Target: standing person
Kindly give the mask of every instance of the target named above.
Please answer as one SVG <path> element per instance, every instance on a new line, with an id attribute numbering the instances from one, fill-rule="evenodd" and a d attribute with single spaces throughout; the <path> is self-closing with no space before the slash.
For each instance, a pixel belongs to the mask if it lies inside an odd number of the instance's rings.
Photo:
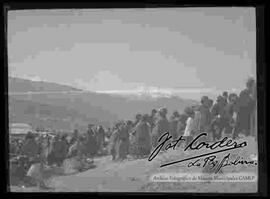
<path id="1" fill-rule="evenodd" d="M 116 146 L 119 135 L 119 128 L 118 130 L 119 123 L 115 124 L 115 125 L 112 130 L 113 131 L 110 137 L 109 144 L 109 151 L 112 156 L 112 160 L 116 160 Z"/>
<path id="2" fill-rule="evenodd" d="M 136 114 L 135 119 L 135 121 L 133 125 L 134 125 L 134 127 L 139 123 L 142 117 L 142 114 L 138 114 L 140 113 Z"/>
<path id="3" fill-rule="evenodd" d="M 235 131 L 234 136 L 234 138 L 239 137 L 237 136 L 241 133 L 247 136 L 249 136 L 251 131 L 251 120 L 252 114 L 254 110 L 255 106 L 255 100 L 253 96 L 252 95 L 254 92 L 255 81 L 253 78 L 249 78 L 246 84 L 246 89 L 242 90 L 237 101 L 237 106 L 236 104 L 238 114 L 237 115 L 237 119 Z"/>
<path id="4" fill-rule="evenodd" d="M 193 125 L 193 132 L 194 136 L 196 136 L 200 134 L 201 132 L 201 113 L 199 109 L 200 107 L 200 105 L 195 105 L 191 107 L 194 112 Z"/>
<path id="5" fill-rule="evenodd" d="M 54 153 L 53 144 L 55 137 L 54 135 L 50 136 L 49 135 L 47 142 L 48 140 L 48 147 L 49 145 L 47 159 L 47 164 L 50 166 L 54 164 Z"/>
<path id="6" fill-rule="evenodd" d="M 21 153 L 24 155 L 28 156 L 31 162 L 31 159 L 35 159 L 38 156 L 39 152 L 39 146 L 35 139 L 35 137 L 33 133 L 32 132 L 28 132 L 25 138 L 25 143 L 24 141 L 21 151 L 22 149 Z"/>
<path id="7" fill-rule="evenodd" d="M 102 153 L 103 148 L 105 139 L 105 132 L 102 126 L 100 124 L 97 128 L 96 134 L 95 139 L 96 137 L 97 147 L 97 151 L 98 153 Z"/>
<path id="8" fill-rule="evenodd" d="M 209 108 L 210 110 L 210 106 L 209 99 L 207 96 L 203 96 L 201 99 L 201 105 L 200 105 L 198 110 L 199 110 L 201 116 L 200 119 L 200 124 L 199 128 L 200 132 L 208 132 L 209 130 L 210 125 L 211 121 L 211 114 Z"/>
<path id="9" fill-rule="evenodd" d="M 225 112 L 226 102 L 224 98 L 225 97 L 219 96 L 218 95 L 217 100 L 213 107 L 211 111 L 211 114 L 212 120 L 216 120 L 215 125 L 219 125 L 219 127 L 218 129 L 220 130 L 219 134 L 221 135 L 217 135 L 217 137 L 221 137 L 225 127 L 226 121 L 226 116 Z"/>
<path id="10" fill-rule="evenodd" d="M 75 159 L 77 162 L 78 163 L 76 167 L 77 167 L 76 170 L 77 168 L 80 172 L 84 167 L 85 160 L 87 157 L 88 152 L 87 143 L 87 136 L 84 134 L 80 135 L 79 134 L 78 140 L 76 146 L 77 151 L 76 149 L 77 155 L 76 153 Z"/>
<path id="11" fill-rule="evenodd" d="M 76 153 L 77 151 L 76 155 L 77 159 L 81 161 L 82 159 L 83 161 L 85 157 L 87 152 L 86 143 L 86 136 L 84 135 L 80 135 L 78 138 L 76 145 Z"/>
<path id="12" fill-rule="evenodd" d="M 130 143 L 131 135 L 133 128 L 133 122 L 131 120 L 127 120 L 129 121 L 126 121 L 126 125 L 128 133 L 127 149 L 127 154 L 130 154 L 130 149 L 129 151 L 130 147 Z"/>
<path id="13" fill-rule="evenodd" d="M 88 127 L 86 138 L 87 139 L 86 141 L 87 155 L 91 160 L 92 158 L 92 163 L 94 160 L 94 155 L 96 154 L 97 150 L 97 145 L 95 137 L 95 133 L 93 129 L 91 128 L 95 125 L 90 124 Z"/>
<path id="14" fill-rule="evenodd" d="M 185 113 L 188 117 L 186 121 L 186 125 L 183 136 L 185 138 L 186 142 L 186 146 L 191 142 L 194 132 L 194 118 L 195 114 L 193 109 L 191 107 L 187 107 L 185 110 Z"/>
<path id="15" fill-rule="evenodd" d="M 120 122 L 120 124 L 118 126 L 118 134 L 116 144 L 116 159 L 119 160 L 123 160 L 127 158 L 128 148 L 127 149 L 129 140 L 128 130 L 124 122 Z"/>
<path id="16" fill-rule="evenodd" d="M 54 160 L 53 162 L 57 164 L 57 165 L 59 168 L 62 164 L 63 155 L 65 149 L 63 149 L 63 143 L 59 134 L 57 134 L 54 139 L 53 142 L 53 154 Z"/>
<path id="17" fill-rule="evenodd" d="M 79 131 L 76 129 L 75 129 L 68 144 L 69 147 L 68 152 L 68 157 L 73 157 L 77 156 L 78 152 L 79 138 L 83 136 L 81 135 L 79 135 Z"/>
<path id="18" fill-rule="evenodd" d="M 68 156 L 69 145 L 67 139 L 67 134 L 63 134 L 65 135 L 62 135 L 60 139 L 61 147 L 61 155 L 59 160 L 59 164 L 62 165 L 64 161 Z"/>
<path id="19" fill-rule="evenodd" d="M 227 105 L 228 101 L 228 92 L 226 91 L 225 90 L 222 94 L 223 99 L 224 97 L 225 105 Z"/>
<path id="20" fill-rule="evenodd" d="M 156 109 L 152 109 L 151 114 L 149 117 L 149 121 L 148 121 L 151 127 L 151 133 L 155 125 L 157 110 Z"/>
<path id="21" fill-rule="evenodd" d="M 177 131 L 177 127 L 179 119 L 179 115 L 178 111 L 174 111 L 173 114 L 170 119 L 169 124 L 169 130 L 170 136 L 171 134 L 174 141 L 177 137 L 178 136 Z"/>
<path id="22" fill-rule="evenodd" d="M 28 132 L 25 139 L 25 143 L 23 144 L 21 152 L 22 154 L 27 156 L 29 160 L 31 166 L 28 171 L 27 173 L 27 177 L 28 176 L 35 181 L 39 189 L 40 188 L 47 188 L 44 181 L 43 182 L 43 177 L 42 173 L 43 169 L 43 164 L 40 159 L 40 147 L 36 142 L 34 134 L 31 133 L 33 132 Z"/>
<path id="23" fill-rule="evenodd" d="M 50 145 L 48 137 L 49 136 L 45 134 L 44 136 L 43 134 L 43 137 L 41 145 L 41 156 L 44 161 L 44 164 L 48 163 L 47 162 L 47 158 L 49 153 Z"/>
<path id="24" fill-rule="evenodd" d="M 224 109 L 226 105 L 226 103 L 223 97 L 222 96 L 218 96 L 216 102 L 212 108 L 211 112 L 211 116 L 212 118 L 224 116 Z"/>
<path id="25" fill-rule="evenodd" d="M 137 145 L 138 149 L 137 152 L 138 152 L 137 156 L 140 157 L 144 157 L 145 155 L 149 155 L 151 151 L 151 140 L 150 133 L 151 127 L 149 123 L 147 123 L 147 119 L 148 115 L 143 115 L 141 119 L 141 120 L 136 127 L 135 132 L 136 130 Z"/>
<path id="26" fill-rule="evenodd" d="M 233 115 L 236 110 L 236 108 L 237 94 L 233 93 L 231 93 L 228 98 L 228 102 L 226 106 L 224 108 L 224 117 L 220 118 L 222 119 L 222 128 L 226 128 L 225 129 L 224 133 L 226 137 L 231 137 L 233 132 L 233 129 L 235 125 L 235 121 L 233 119 Z"/>
<path id="27" fill-rule="evenodd" d="M 16 154 L 18 150 L 17 149 L 18 147 L 16 146 L 18 146 L 16 142 L 16 140 L 11 140 L 9 144 L 9 153 L 13 155 L 14 154 L 15 155 Z"/>
<path id="28" fill-rule="evenodd" d="M 137 124 L 135 127 L 134 125 L 134 123 L 132 127 L 130 127 L 129 132 L 129 154 L 132 156 L 137 156 L 138 152 L 137 151 L 138 148 L 137 147 L 138 143 L 137 145 L 136 129 Z"/>
<path id="29" fill-rule="evenodd" d="M 166 116 L 167 112 L 167 109 L 165 108 L 160 108 L 158 112 L 159 114 L 159 115 L 156 122 L 155 126 L 152 133 L 152 147 L 156 147 L 158 143 L 158 141 L 161 135 L 163 135 L 165 133 L 169 132 L 169 124 L 168 120 Z"/>

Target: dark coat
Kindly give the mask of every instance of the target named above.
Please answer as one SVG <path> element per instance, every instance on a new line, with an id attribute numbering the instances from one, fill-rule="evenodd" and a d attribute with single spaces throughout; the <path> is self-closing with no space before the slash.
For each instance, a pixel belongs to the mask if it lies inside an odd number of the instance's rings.
<path id="1" fill-rule="evenodd" d="M 237 107 L 238 115 L 237 113 L 236 129 L 235 129 L 237 133 L 244 132 L 246 135 L 250 135 L 251 124 L 251 120 L 252 114 L 254 111 L 255 105 L 255 101 L 249 94 L 248 90 L 246 89 L 242 91 L 241 92 L 238 99 L 236 107 Z"/>
<path id="2" fill-rule="evenodd" d="M 22 154 L 23 154 L 29 157 L 30 158 L 35 158 L 37 155 L 38 157 L 38 155 L 40 151 L 40 147 L 35 140 L 36 139 L 27 139 L 22 147 L 22 152 L 21 150 Z"/>
<path id="3" fill-rule="evenodd" d="M 166 117 L 159 117 L 157 120 L 157 121 L 152 133 L 152 145 L 153 147 L 157 146 L 158 142 L 158 140 L 160 137 L 162 135 L 167 132 L 169 132 L 169 123 Z"/>
<path id="4" fill-rule="evenodd" d="M 138 148 L 137 153 L 138 151 L 138 155 L 148 155 L 150 153 L 151 149 L 151 139 L 150 135 L 151 127 L 148 123 L 144 122 L 139 122 L 137 126 L 136 127 L 137 146 Z"/>

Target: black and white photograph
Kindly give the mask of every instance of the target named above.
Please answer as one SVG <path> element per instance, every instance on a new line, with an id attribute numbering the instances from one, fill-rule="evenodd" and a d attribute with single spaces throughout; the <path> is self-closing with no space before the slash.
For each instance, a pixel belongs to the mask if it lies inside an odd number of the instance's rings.
<path id="1" fill-rule="evenodd" d="M 8 10 L 7 17 L 8 123 L 9 192 L 140 192 L 207 193 L 258 193 L 259 172 L 257 96 L 256 23 L 256 7 L 154 7 L 152 8 L 92 8 L 30 9 Z"/>

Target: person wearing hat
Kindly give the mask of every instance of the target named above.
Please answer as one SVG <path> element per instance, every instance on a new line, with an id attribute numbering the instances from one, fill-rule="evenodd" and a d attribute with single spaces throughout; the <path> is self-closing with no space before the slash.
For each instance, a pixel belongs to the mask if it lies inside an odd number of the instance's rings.
<path id="1" fill-rule="evenodd" d="M 151 128 L 151 133 L 155 125 L 156 119 L 157 110 L 156 109 L 152 109 L 151 114 L 148 119 L 148 123 L 150 124 Z"/>
<path id="2" fill-rule="evenodd" d="M 121 121 L 118 126 L 117 131 L 117 137 L 115 141 L 115 155 L 114 159 L 117 160 L 123 160 L 127 158 L 129 143 L 129 134 L 128 129 L 124 121 Z"/>
<path id="3" fill-rule="evenodd" d="M 68 154 L 69 145 L 67 141 L 67 134 L 63 134 L 60 138 L 59 141 L 60 147 L 59 147 L 60 149 L 59 154 L 60 154 L 59 158 L 59 162 L 58 164 L 59 166 L 62 165 Z"/>
<path id="4" fill-rule="evenodd" d="M 228 92 L 226 91 L 225 90 L 222 94 L 223 99 L 224 98 L 226 104 L 227 106 L 228 100 Z"/>
<path id="5" fill-rule="evenodd" d="M 151 140 L 150 133 L 151 127 L 149 123 L 147 122 L 148 120 L 148 115 L 146 114 L 144 114 L 141 119 L 141 120 L 138 124 L 135 129 L 136 133 L 137 145 L 137 156 L 140 157 L 144 157 L 145 155 L 149 155 L 151 151 Z"/>
<path id="6" fill-rule="evenodd" d="M 63 147 L 60 134 L 57 134 L 54 138 L 52 144 L 52 157 L 53 165 L 55 162 L 57 166 L 61 166 L 62 162 L 63 152 Z"/>
<path id="7" fill-rule="evenodd" d="M 142 114 L 138 113 L 139 114 L 136 114 L 135 118 L 134 127 L 139 123 L 142 117 Z"/>
<path id="8" fill-rule="evenodd" d="M 251 129 L 255 129 L 251 119 L 254 114 L 253 115 L 256 105 L 256 98 L 254 94 L 256 89 L 256 83 L 254 79 L 253 78 L 249 78 L 246 83 L 246 88 L 240 92 L 239 97 L 237 101 L 236 107 L 238 112 L 237 114 L 237 118 L 234 136 L 235 139 L 241 133 L 247 136 L 251 135 Z"/>
<path id="9" fill-rule="evenodd" d="M 86 155 L 87 157 L 92 159 L 92 163 L 94 160 L 94 155 L 96 155 L 98 147 L 97 148 L 97 143 L 94 130 L 93 129 L 93 128 L 94 125 L 89 124 L 88 129 L 86 135 Z"/>
<path id="10" fill-rule="evenodd" d="M 153 130 L 152 135 L 152 147 L 156 147 L 158 143 L 158 139 L 161 138 L 159 137 L 165 133 L 169 132 L 169 122 L 166 116 L 167 112 L 167 109 L 163 107 L 158 110 L 158 114 L 159 114 L 157 119 L 156 124 Z"/>
<path id="11" fill-rule="evenodd" d="M 219 117 L 223 116 L 224 114 L 224 109 L 226 105 L 226 103 L 224 99 L 224 96 L 223 98 L 220 94 L 217 98 L 216 102 L 212 108 L 211 112 L 211 116 L 212 118 Z"/>
<path id="12" fill-rule="evenodd" d="M 175 139 L 178 137 L 177 132 L 177 126 L 179 118 L 179 115 L 178 111 L 174 111 L 171 117 L 170 116 L 169 127 L 169 132 L 171 136 L 172 134 L 172 138 Z"/>
<path id="13" fill-rule="evenodd" d="M 211 118 L 209 98 L 207 96 L 203 96 L 201 99 L 201 105 L 200 105 L 198 110 L 200 113 L 199 131 L 200 132 L 208 132 L 209 130 L 210 125 L 211 121 Z"/>
<path id="14" fill-rule="evenodd" d="M 25 138 L 25 142 L 23 144 L 21 151 L 22 154 L 28 156 L 30 160 L 31 159 L 35 159 L 38 155 L 39 151 L 39 146 L 35 139 L 35 135 L 31 132 L 29 131 L 26 136 Z"/>
<path id="15" fill-rule="evenodd" d="M 224 132 L 226 121 L 226 113 L 225 108 L 226 110 L 227 103 L 224 97 L 220 95 L 217 98 L 216 102 L 212 108 L 211 113 L 211 118 L 212 122 L 216 120 L 216 118 L 219 118 L 217 123 L 215 124 L 220 126 L 217 128 L 221 131 L 219 133 L 220 135 L 221 137 L 223 130 Z M 219 135 L 217 136 L 218 138 L 219 136 Z"/>
<path id="16" fill-rule="evenodd" d="M 40 188 L 48 188 L 45 184 L 45 183 L 43 179 L 43 163 L 41 160 L 40 154 L 41 150 L 41 146 L 39 146 L 35 139 L 35 135 L 31 132 L 28 132 L 25 139 L 25 143 L 23 144 L 21 152 L 22 154 L 27 156 L 29 160 L 29 164 L 31 165 L 26 175 L 30 177 L 37 185 Z"/>
<path id="17" fill-rule="evenodd" d="M 225 105 L 224 110 L 224 115 L 225 116 L 221 117 L 222 129 L 224 128 L 224 134 L 227 136 L 225 137 L 230 137 L 232 135 L 233 131 L 233 130 L 235 123 L 233 116 L 236 110 L 236 108 L 237 94 L 233 93 L 231 93 L 228 97 L 228 103 Z"/>
<path id="18" fill-rule="evenodd" d="M 108 149 L 110 153 L 112 156 L 112 160 L 116 160 L 116 157 L 117 153 L 116 155 L 118 145 L 117 144 L 119 137 L 119 133 L 120 123 L 118 122 L 114 125 L 113 130 L 113 131 L 110 137 L 109 142 Z"/>
<path id="19" fill-rule="evenodd" d="M 103 148 L 105 140 L 105 131 L 104 129 L 100 124 L 97 128 L 96 134 L 95 138 L 96 136 L 97 145 L 98 149 L 97 150 L 98 153 L 102 153 Z"/>

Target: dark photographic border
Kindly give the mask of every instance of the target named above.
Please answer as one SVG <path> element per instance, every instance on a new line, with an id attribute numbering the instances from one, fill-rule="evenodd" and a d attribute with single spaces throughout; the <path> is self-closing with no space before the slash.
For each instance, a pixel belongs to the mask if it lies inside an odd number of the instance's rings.
<path id="1" fill-rule="evenodd" d="M 135 2 L 124 3 L 114 2 L 108 2 L 82 3 L 78 2 L 60 3 L 38 3 L 4 3 L 2 8 L 4 12 L 3 19 L 4 40 L 3 45 L 4 49 L 3 54 L 4 67 L 1 67 L 2 72 L 1 81 L 1 89 L 3 89 L 1 101 L 3 107 L 1 112 L 4 117 L 1 121 L 3 122 L 1 136 L 2 145 L 1 145 L 3 154 L 2 167 L 1 171 L 5 171 L 1 180 L 3 192 L 8 192 L 12 196 L 21 194 L 17 192 L 9 192 L 8 187 L 9 183 L 9 167 L 8 146 L 9 142 L 8 129 L 8 68 L 7 41 L 7 14 L 9 10 L 38 9 L 45 9 L 94 8 L 140 8 L 185 7 L 216 7 L 220 6 L 225 7 L 256 7 L 256 32 L 257 78 L 258 108 L 258 142 L 259 162 L 259 166 L 258 175 L 259 173 L 258 189 L 258 193 L 170 193 L 153 193 L 149 192 L 139 193 L 136 192 L 132 193 L 128 192 L 112 193 L 107 192 L 105 193 L 87 193 L 83 192 L 79 193 L 68 192 L 61 192 L 61 194 L 68 194 L 69 197 L 79 195 L 83 197 L 93 195 L 115 196 L 120 195 L 126 196 L 137 195 L 152 195 L 155 197 L 159 195 L 165 196 L 237 196 L 264 196 L 268 195 L 268 165 L 269 155 L 267 152 L 267 138 L 270 138 L 266 131 L 266 66 L 267 62 L 265 54 L 266 52 L 266 36 L 269 32 L 266 27 L 266 14 L 266 3 L 252 1 L 244 1 L 240 4 L 233 3 L 229 4 L 222 3 L 218 5 L 216 2 L 210 2 L 202 4 L 191 3 L 191 1 L 178 3 L 169 1 L 167 3 L 163 3 L 152 1 L 147 1 L 143 3 Z M 26 195 L 40 196 L 44 193 L 22 193 Z M 55 194 L 60 195 L 58 192 L 52 192 Z M 51 196 L 52 193 L 46 193 L 45 196 L 50 194 Z"/>

